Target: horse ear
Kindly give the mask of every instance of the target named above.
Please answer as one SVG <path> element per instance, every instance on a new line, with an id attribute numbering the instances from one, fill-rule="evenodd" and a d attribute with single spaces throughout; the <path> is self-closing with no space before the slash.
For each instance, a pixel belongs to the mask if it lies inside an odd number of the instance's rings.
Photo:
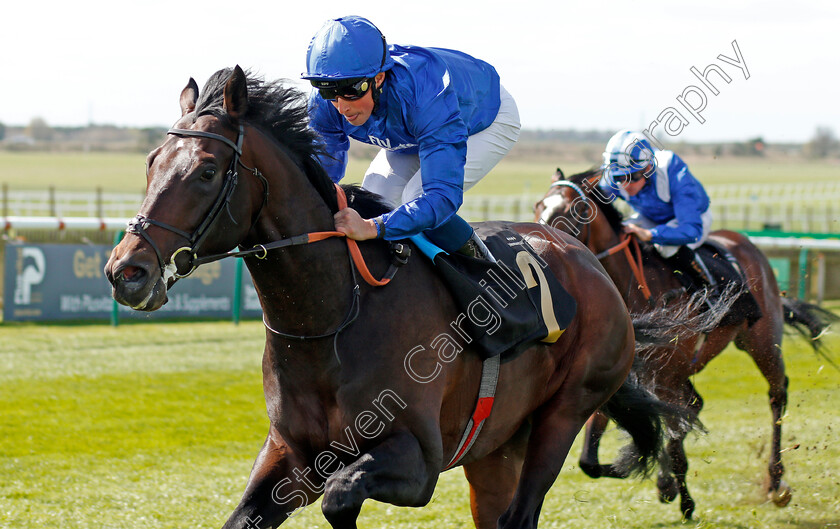
<path id="1" fill-rule="evenodd" d="M 237 120 L 245 115 L 248 109 L 248 101 L 247 80 L 244 72 L 239 65 L 236 65 L 224 88 L 224 108 L 228 115 L 235 120 Z"/>
<path id="2" fill-rule="evenodd" d="M 556 170 L 556 172 L 552 175 L 551 179 L 552 183 L 555 182 L 565 179 L 565 175 L 559 166 Z"/>
<path id="3" fill-rule="evenodd" d="M 187 114 L 194 111 L 195 108 L 199 90 L 196 81 L 192 78 L 190 78 L 188 83 L 180 95 L 180 105 L 182 112 L 182 117 Z"/>

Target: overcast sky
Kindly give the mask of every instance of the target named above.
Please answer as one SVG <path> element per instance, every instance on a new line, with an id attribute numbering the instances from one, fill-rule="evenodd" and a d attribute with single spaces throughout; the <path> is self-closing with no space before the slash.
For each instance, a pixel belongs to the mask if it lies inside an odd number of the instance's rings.
<path id="1" fill-rule="evenodd" d="M 22 126 L 37 116 L 58 127 L 92 123 L 131 126 L 169 126 L 179 117 L 178 97 L 190 76 L 201 86 L 214 71 L 237 63 L 270 79 L 281 77 L 297 79 L 304 68 L 306 45 L 327 18 L 351 14 L 366 16 L 380 28 L 390 43 L 425 45 L 459 49 L 494 64 L 519 106 L 523 127 L 531 129 L 597 129 L 644 128 L 673 106 L 688 122 L 674 139 L 690 141 L 739 140 L 761 135 L 770 142 L 807 141 L 818 126 L 828 126 L 840 135 L 840 3 L 833 1 L 790 2 L 745 0 L 599 2 L 451 0 L 339 2 L 335 0 L 199 1 L 158 0 L 130 2 L 79 1 L 73 2 L 14 1 L 4 6 L 0 46 L 0 123 Z M 691 85 L 703 89 L 706 99 L 700 122 L 676 100 Z M 691 66 L 704 71 L 711 64 L 716 64 L 732 79 L 728 84 L 713 72 L 708 78 L 720 93 L 713 95 L 690 71 Z M 750 78 L 742 69 L 717 58 L 721 55 L 737 60 L 732 41 L 736 41 Z M 689 92 L 686 104 L 701 106 L 701 95 Z"/>

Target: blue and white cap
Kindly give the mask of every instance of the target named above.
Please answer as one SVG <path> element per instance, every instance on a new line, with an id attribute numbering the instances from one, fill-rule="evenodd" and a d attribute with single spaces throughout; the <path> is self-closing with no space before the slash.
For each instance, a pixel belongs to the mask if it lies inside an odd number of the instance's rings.
<path id="1" fill-rule="evenodd" d="M 311 40 L 307 53 L 307 71 L 302 74 L 302 79 L 325 81 L 359 78 L 370 78 L 381 72 L 391 69 L 394 63 L 388 50 L 386 39 L 375 25 L 365 18 L 358 16 L 348 16 L 327 21 Z"/>
<path id="2" fill-rule="evenodd" d="M 609 177 L 624 176 L 646 168 L 654 159 L 654 149 L 646 137 L 640 133 L 628 130 L 623 130 L 613 135 L 607 144 L 603 157 L 602 172 Z"/>

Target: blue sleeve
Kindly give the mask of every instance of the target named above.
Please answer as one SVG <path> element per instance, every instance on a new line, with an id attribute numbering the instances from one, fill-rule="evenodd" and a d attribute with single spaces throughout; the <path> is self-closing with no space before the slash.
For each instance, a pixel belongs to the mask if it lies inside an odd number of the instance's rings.
<path id="1" fill-rule="evenodd" d="M 326 154 L 318 157 L 318 160 L 324 168 L 332 181 L 338 183 L 343 177 L 345 173 L 348 159 L 348 152 L 350 144 L 348 136 L 342 128 L 338 120 L 343 119 L 332 107 L 330 103 L 324 100 L 313 90 L 310 94 L 308 106 L 311 127 L 319 133 L 325 146 Z"/>
<path id="2" fill-rule="evenodd" d="M 403 205 L 383 217 L 385 229 L 385 238 L 389 240 L 402 239 L 439 226 L 445 222 L 456 212 L 463 202 L 464 171 L 468 130 L 461 116 L 457 95 L 449 83 L 447 71 L 429 68 L 418 73 L 414 80 L 414 96 L 408 98 L 406 121 L 412 133 L 418 140 L 423 195 Z"/>
<path id="3" fill-rule="evenodd" d="M 702 215 L 708 208 L 709 204 L 708 198 L 701 184 L 695 179 L 682 159 L 674 155 L 668 169 L 669 185 L 677 226 L 659 225 L 651 230 L 653 243 L 668 245 L 682 245 L 691 244 L 699 241 L 703 234 Z"/>

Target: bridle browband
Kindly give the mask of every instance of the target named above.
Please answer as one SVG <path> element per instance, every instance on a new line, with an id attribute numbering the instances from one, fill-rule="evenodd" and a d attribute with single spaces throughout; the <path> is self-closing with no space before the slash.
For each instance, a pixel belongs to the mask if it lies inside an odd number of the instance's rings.
<path id="1" fill-rule="evenodd" d="M 588 206 L 590 206 L 589 199 L 585 194 L 581 187 L 575 183 L 567 180 L 559 180 L 552 183 L 550 187 L 568 187 L 574 190 L 586 204 Z"/>
<path id="2" fill-rule="evenodd" d="M 581 187 L 576 183 L 566 180 L 559 180 L 552 183 L 550 188 L 566 187 L 572 189 L 583 200 L 584 204 L 588 209 L 592 208 L 591 200 L 586 195 Z M 580 227 L 585 223 L 582 221 L 575 221 L 579 224 L 572 227 L 580 233 L 581 233 Z M 571 204 L 570 206 L 570 212 L 571 210 Z"/>
<path id="3" fill-rule="evenodd" d="M 198 251 L 209 233 L 209 229 L 219 217 L 223 209 L 227 211 L 232 221 L 237 224 L 230 210 L 230 201 L 238 182 L 238 166 L 240 165 L 260 179 L 264 187 L 263 202 L 255 218 L 254 224 L 268 201 L 268 182 L 256 167 L 250 168 L 241 162 L 242 148 L 244 137 L 244 127 L 240 123 L 236 143 L 224 136 L 204 131 L 173 128 L 166 133 L 175 136 L 205 138 L 220 141 L 233 149 L 234 153 L 231 163 L 225 175 L 222 187 L 208 213 L 196 229 L 190 233 L 163 222 L 152 219 L 139 214 L 129 221 L 126 231 L 142 237 L 153 249 L 158 260 L 165 282 L 173 277 L 177 279 L 189 276 L 199 265 L 206 261 L 198 257 Z M 150 226 L 156 226 L 171 232 L 187 240 L 190 244 L 176 250 L 170 258 L 169 263 L 165 263 L 160 250 L 146 230 Z M 188 257 L 187 265 L 190 269 L 185 273 L 179 273 L 176 258 L 182 253 L 186 253 Z"/>

